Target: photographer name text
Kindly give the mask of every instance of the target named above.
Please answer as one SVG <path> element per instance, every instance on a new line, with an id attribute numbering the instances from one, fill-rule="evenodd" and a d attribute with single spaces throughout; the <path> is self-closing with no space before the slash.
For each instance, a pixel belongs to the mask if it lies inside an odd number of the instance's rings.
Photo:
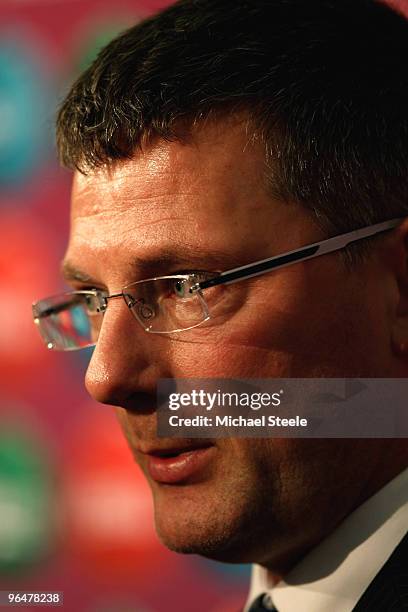
<path id="1" fill-rule="evenodd" d="M 307 427 L 308 423 L 307 419 L 298 416 L 291 418 L 283 418 L 278 416 L 272 415 L 267 416 L 263 415 L 255 418 L 251 417 L 245 417 L 241 415 L 233 417 L 228 415 L 211 417 L 207 416 L 199 415 L 189 418 L 176 415 L 171 415 L 168 420 L 171 427 L 195 427 L 199 428 L 206 427 L 248 427 Z"/>

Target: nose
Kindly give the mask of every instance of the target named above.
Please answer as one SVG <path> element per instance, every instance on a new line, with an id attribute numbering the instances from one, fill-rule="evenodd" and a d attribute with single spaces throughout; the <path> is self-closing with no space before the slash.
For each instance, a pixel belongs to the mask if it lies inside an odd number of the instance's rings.
<path id="1" fill-rule="evenodd" d="M 126 408 L 132 408 L 138 404 L 137 400 L 138 396 L 155 395 L 157 382 L 160 377 L 168 377 L 167 370 L 161 363 L 160 355 L 153 345 L 161 340 L 144 331 L 131 314 L 123 300 L 111 300 L 105 313 L 98 340 L 88 367 L 85 378 L 85 386 L 91 397 L 100 403 L 119 406 Z"/>

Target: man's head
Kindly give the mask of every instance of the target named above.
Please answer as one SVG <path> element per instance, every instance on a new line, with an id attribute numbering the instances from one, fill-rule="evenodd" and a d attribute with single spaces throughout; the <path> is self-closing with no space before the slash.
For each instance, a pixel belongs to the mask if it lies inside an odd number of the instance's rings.
<path id="1" fill-rule="evenodd" d="M 145 278 L 188 271 L 216 272 L 278 254 L 347 230 L 405 215 L 408 209 L 407 78 L 403 59 L 407 50 L 407 24 L 384 7 L 370 1 L 293 0 L 225 2 L 189 0 L 128 31 L 109 45 L 71 90 L 59 113 L 58 144 L 64 164 L 78 169 L 74 180 L 71 237 L 66 258 L 69 278 L 75 288 L 96 287 L 114 294 L 127 284 Z M 144 333 L 120 301 L 110 301 L 87 373 L 87 389 L 98 401 L 118 406 L 118 415 L 135 454 L 152 487 L 158 532 L 171 548 L 234 561 L 261 561 L 280 571 L 333 528 L 351 510 L 408 463 L 406 444 L 384 440 L 258 440 L 230 439 L 200 442 L 207 448 L 186 457 L 197 464 L 188 477 L 172 483 L 160 477 L 162 464 L 186 460 L 157 457 L 193 448 L 192 440 L 158 440 L 156 430 L 155 395 L 158 378 L 207 377 L 380 377 L 407 376 L 408 317 L 407 228 L 405 224 L 391 234 L 375 239 L 363 253 L 351 251 L 347 260 L 338 254 L 327 255 L 271 274 L 212 290 L 210 322 L 189 332 L 165 336 Z"/>

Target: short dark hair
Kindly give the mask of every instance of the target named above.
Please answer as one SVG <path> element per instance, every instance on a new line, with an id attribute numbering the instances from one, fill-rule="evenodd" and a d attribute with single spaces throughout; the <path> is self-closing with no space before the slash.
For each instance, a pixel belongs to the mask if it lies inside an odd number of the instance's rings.
<path id="1" fill-rule="evenodd" d="M 266 159 L 275 193 L 284 199 L 297 201 L 311 210 L 328 233 L 345 231 L 408 214 L 408 23 L 401 14 L 374 0 L 184 0 L 127 30 L 104 48 L 93 63 L 74 84 L 58 112 L 57 139 L 60 158 L 66 166 L 84 171 L 130 157 L 146 138 L 180 139 L 180 124 L 187 128 L 209 119 L 244 111 L 266 147 Z"/>

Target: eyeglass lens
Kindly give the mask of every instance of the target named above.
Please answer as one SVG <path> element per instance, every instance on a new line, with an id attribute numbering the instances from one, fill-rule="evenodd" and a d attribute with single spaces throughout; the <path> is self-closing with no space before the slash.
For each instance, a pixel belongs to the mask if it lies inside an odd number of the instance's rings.
<path id="1" fill-rule="evenodd" d="M 209 317 L 205 302 L 200 292 L 190 292 L 190 288 L 195 284 L 196 279 L 188 277 L 168 277 L 134 283 L 123 288 L 123 297 L 131 312 L 146 331 L 154 333 L 169 333 L 189 329 L 202 323 Z M 99 302 L 93 293 L 67 294 L 52 297 L 37 303 L 34 307 L 34 315 L 41 334 L 48 348 L 58 350 L 73 350 L 94 345 L 98 338 L 104 314 L 97 309 Z"/>
<path id="2" fill-rule="evenodd" d="M 97 339 L 102 321 L 103 314 L 96 311 L 92 306 L 93 294 L 66 294 L 61 296 L 55 296 L 39 302 L 36 306 L 38 317 L 37 321 L 40 332 L 48 348 L 59 350 L 73 350 L 94 345 Z"/>

